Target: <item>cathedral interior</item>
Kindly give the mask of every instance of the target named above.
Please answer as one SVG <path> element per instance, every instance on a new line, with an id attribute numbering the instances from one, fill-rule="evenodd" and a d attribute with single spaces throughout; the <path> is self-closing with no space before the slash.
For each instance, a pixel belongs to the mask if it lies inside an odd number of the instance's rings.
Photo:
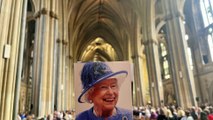
<path id="1" fill-rule="evenodd" d="M 74 74 L 74 63 L 78 62 L 97 61 L 127 61 L 133 64 L 134 76 L 132 91 L 132 105 L 137 107 L 146 105 L 148 103 L 154 106 L 174 104 L 184 107 L 199 105 L 203 103 L 213 104 L 213 63 L 213 0 L 20 0 L 0 0 L 0 88 L 0 120 L 12 120 L 17 113 L 22 112 L 32 112 L 37 116 L 42 116 L 46 114 L 54 112 L 54 110 L 68 110 L 75 109 L 75 97 Z"/>

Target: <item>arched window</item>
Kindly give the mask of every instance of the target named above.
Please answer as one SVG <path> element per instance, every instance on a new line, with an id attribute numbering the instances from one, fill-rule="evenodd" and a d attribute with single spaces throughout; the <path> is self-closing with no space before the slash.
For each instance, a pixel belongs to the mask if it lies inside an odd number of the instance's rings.
<path id="1" fill-rule="evenodd" d="M 200 0 L 200 6 L 203 19 L 204 29 L 205 33 L 204 31 L 207 40 L 208 42 L 209 51 L 211 58 L 212 61 L 213 59 L 213 0 Z"/>
<path id="2" fill-rule="evenodd" d="M 212 10 L 213 5 L 213 1 L 211 0 L 200 0 L 201 11 L 202 13 L 203 18 L 204 26 L 207 27 L 213 23 L 213 8 Z"/>
<path id="3" fill-rule="evenodd" d="M 166 47 L 163 43 L 160 43 L 161 55 L 161 60 L 163 71 L 163 79 L 169 79 L 170 77 L 169 65 L 168 58 L 168 53 Z"/>

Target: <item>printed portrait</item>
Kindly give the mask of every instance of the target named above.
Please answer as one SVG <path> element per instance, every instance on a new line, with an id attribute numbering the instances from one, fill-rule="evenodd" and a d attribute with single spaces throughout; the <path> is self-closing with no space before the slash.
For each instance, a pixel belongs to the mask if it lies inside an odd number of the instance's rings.
<path id="1" fill-rule="evenodd" d="M 133 120 L 132 111 L 131 83 L 133 79 L 132 76 L 132 65 L 128 62 L 87 62 L 85 63 L 75 63 L 74 67 L 75 73 L 75 94 L 76 102 L 75 100 L 76 116 L 76 120 L 90 120 L 90 119 L 94 120 L 98 119 L 119 120 Z"/>

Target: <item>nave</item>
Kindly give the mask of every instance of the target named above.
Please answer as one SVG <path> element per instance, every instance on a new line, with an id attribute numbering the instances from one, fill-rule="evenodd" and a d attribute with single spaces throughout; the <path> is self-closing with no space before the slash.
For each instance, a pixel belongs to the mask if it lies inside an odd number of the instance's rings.
<path id="1" fill-rule="evenodd" d="M 32 113 L 37 118 L 46 116 L 50 114 L 54 114 L 54 111 L 74 111 L 76 107 L 76 101 L 78 96 L 75 95 L 75 88 L 82 87 L 74 85 L 74 64 L 79 62 L 98 61 L 110 62 L 119 61 L 126 61 L 132 64 L 133 77 L 131 85 L 131 89 L 132 107 L 141 107 L 150 104 L 154 107 L 172 105 L 180 106 L 185 109 L 189 107 L 205 104 L 211 105 L 213 101 L 213 63 L 212 65 L 213 57 L 213 0 L 53 0 L 49 1 L 45 0 L 0 0 L 0 88 L 0 120 L 14 120 L 19 113 Z"/>

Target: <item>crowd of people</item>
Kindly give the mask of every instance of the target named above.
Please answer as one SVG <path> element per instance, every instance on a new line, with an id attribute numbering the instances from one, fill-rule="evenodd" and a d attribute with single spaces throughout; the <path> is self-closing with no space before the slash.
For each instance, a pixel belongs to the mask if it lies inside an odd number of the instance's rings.
<path id="1" fill-rule="evenodd" d="M 149 105 L 148 105 L 144 107 L 134 107 L 133 113 L 134 115 L 134 120 L 213 120 L 213 107 L 210 105 L 203 105 L 199 107 L 191 107 L 186 109 L 180 108 L 182 107 L 170 106 L 166 106 L 155 108 Z"/>
<path id="2" fill-rule="evenodd" d="M 74 119 L 75 115 L 74 116 L 75 112 L 74 110 L 69 111 L 69 110 L 65 111 L 54 111 L 54 113 L 39 117 L 35 117 L 35 116 L 36 115 L 32 114 L 21 113 L 17 115 L 17 119 L 15 120 L 74 120 L 75 118 Z"/>
<path id="3" fill-rule="evenodd" d="M 175 106 L 165 106 L 156 108 L 151 106 L 152 105 L 146 105 L 148 106 L 138 107 L 134 107 L 133 110 L 133 120 L 213 120 L 213 106 L 209 105 L 203 105 L 199 107 L 192 107 L 185 109 Z M 22 113 L 17 116 L 17 120 L 75 120 L 75 111 L 73 110 L 69 110 L 71 111 L 54 111 L 54 113 L 41 117 L 35 117 L 35 115 L 33 114 L 28 114 Z"/>
<path id="4" fill-rule="evenodd" d="M 84 64 L 81 73 L 82 91 L 78 98 L 78 103 L 85 103 L 90 104 L 93 106 L 75 115 L 75 110 L 69 111 L 62 111 L 60 112 L 56 111 L 53 113 L 46 116 L 39 117 L 35 118 L 34 115 L 28 115 L 22 114 L 18 115 L 18 120 L 24 120 L 22 119 L 31 120 L 35 119 L 38 120 L 75 120 L 73 119 L 80 120 L 138 120 L 213 120 L 213 106 L 205 104 L 200 107 L 192 107 L 185 109 L 173 105 L 169 106 L 164 106 L 155 108 L 150 105 L 150 102 L 147 106 L 139 107 L 133 107 L 133 111 L 125 108 L 120 108 L 123 106 L 117 106 L 121 84 L 125 79 L 128 74 L 127 70 L 121 70 L 114 72 L 111 69 L 106 63 L 100 62 L 89 62 Z"/>

